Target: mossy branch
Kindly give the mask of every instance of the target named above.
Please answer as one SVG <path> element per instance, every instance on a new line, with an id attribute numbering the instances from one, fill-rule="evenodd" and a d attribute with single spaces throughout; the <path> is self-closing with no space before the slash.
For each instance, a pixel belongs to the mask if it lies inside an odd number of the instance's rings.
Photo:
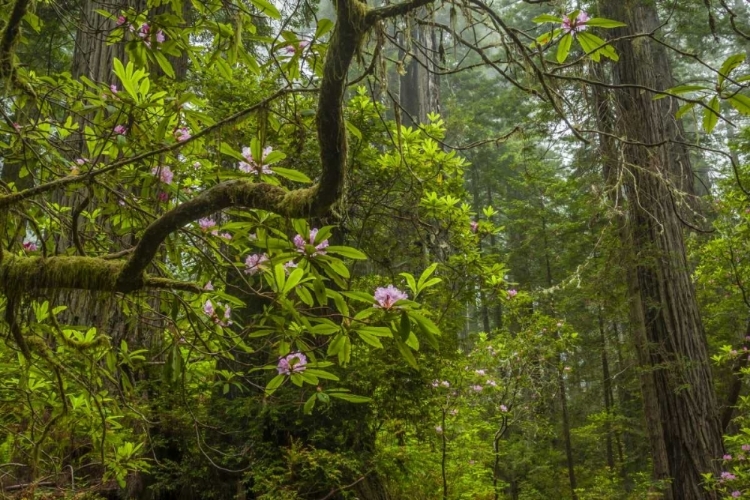
<path id="1" fill-rule="evenodd" d="M 31 2 L 30 0 L 16 0 L 8 22 L 4 28 L 0 37 L 0 78 L 8 78 L 12 77 L 14 71 L 13 62 L 13 49 L 20 33 L 21 24 Z"/>
<path id="2" fill-rule="evenodd" d="M 346 182 L 347 137 L 343 112 L 344 95 L 348 70 L 367 32 L 380 19 L 404 14 L 433 0 L 420 0 L 368 11 L 366 4 L 358 0 L 337 0 L 337 21 L 329 44 L 320 89 L 316 121 L 322 170 L 320 181 L 313 187 L 289 191 L 277 186 L 240 180 L 234 180 L 221 183 L 169 211 L 146 228 L 139 242 L 126 261 L 80 256 L 58 256 L 49 258 L 8 256 L 0 264 L 0 290 L 10 296 L 27 290 L 43 288 L 65 288 L 127 293 L 146 287 L 201 291 L 196 285 L 146 276 L 145 272 L 167 236 L 194 221 L 229 207 L 260 209 L 290 217 L 306 217 L 325 214 L 342 198 Z M 0 198 L 0 208 L 43 192 L 97 175 L 154 154 L 150 152 L 108 166 L 78 178 L 65 179 Z M 293 90 L 286 89 L 275 94 L 263 103 Z M 232 119 L 249 112 L 244 110 Z M 169 145 L 168 150 L 178 147 Z"/>

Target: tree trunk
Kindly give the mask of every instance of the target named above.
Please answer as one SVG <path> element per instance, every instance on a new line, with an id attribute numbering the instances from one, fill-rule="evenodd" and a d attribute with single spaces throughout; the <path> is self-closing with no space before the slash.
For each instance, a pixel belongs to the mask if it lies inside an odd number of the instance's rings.
<path id="1" fill-rule="evenodd" d="M 408 116 L 403 116 L 403 124 L 413 126 L 427 121 L 427 115 L 432 112 L 440 112 L 439 77 L 434 72 L 435 68 L 432 59 L 437 55 L 436 30 L 431 30 L 426 26 L 418 24 L 415 18 L 422 18 L 429 15 L 426 8 L 421 8 L 412 14 L 413 18 L 409 19 L 410 26 L 406 26 L 410 33 L 405 41 L 409 53 L 406 57 L 406 73 L 400 78 L 400 104 Z"/>
<path id="2" fill-rule="evenodd" d="M 637 346 L 652 375 L 655 397 L 644 397 L 648 419 L 658 419 L 664 441 L 667 471 L 671 482 L 669 497 L 682 500 L 717 498 L 716 494 L 703 490 L 701 473 L 718 474 L 718 462 L 723 450 L 720 422 L 704 331 L 687 262 L 676 191 L 692 192 L 692 173 L 687 149 L 678 143 L 643 148 L 635 143 L 656 144 L 680 138 L 680 130 L 673 113 L 675 106 L 667 99 L 654 101 L 652 95 L 639 89 L 620 89 L 616 95 L 617 111 L 617 135 L 630 141 L 621 145 L 621 154 L 627 171 L 623 176 L 628 202 L 627 235 L 623 235 L 623 246 L 632 250 L 634 259 L 629 265 L 628 276 L 631 295 L 631 313 Z M 621 58 L 613 67 L 613 79 L 615 84 L 634 84 L 660 89 L 673 85 L 666 49 L 646 38 L 616 43 Z M 650 32 L 659 25 L 658 15 L 653 2 L 642 0 L 603 0 L 603 15 L 626 23 L 627 27 L 614 30 L 614 37 Z M 657 468 L 660 453 L 654 461 Z"/>

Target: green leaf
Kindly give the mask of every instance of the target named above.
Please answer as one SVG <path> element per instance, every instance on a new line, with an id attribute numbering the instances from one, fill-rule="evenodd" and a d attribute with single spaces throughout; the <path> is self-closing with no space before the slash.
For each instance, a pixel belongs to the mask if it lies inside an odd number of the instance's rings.
<path id="1" fill-rule="evenodd" d="M 728 99 L 731 105 L 738 111 L 744 115 L 750 115 L 750 97 L 740 94 L 736 95 Z"/>
<path id="2" fill-rule="evenodd" d="M 326 248 L 327 252 L 333 253 L 348 258 L 358 260 L 366 260 L 367 256 L 362 252 L 358 250 L 351 247 L 345 246 L 330 246 Z"/>
<path id="3" fill-rule="evenodd" d="M 318 19 L 318 23 L 314 37 L 317 39 L 320 38 L 332 30 L 334 24 L 332 20 L 326 18 Z"/>
<path id="4" fill-rule="evenodd" d="M 417 290 L 420 291 L 428 286 L 433 286 L 431 285 L 425 285 L 425 283 L 430 276 L 434 273 L 438 266 L 438 263 L 434 263 L 424 270 L 419 279 L 417 286 Z M 438 282 L 442 281 L 438 279 Z"/>
<path id="5" fill-rule="evenodd" d="M 532 19 L 532 23 L 533 22 L 537 24 L 548 23 L 562 23 L 563 19 L 559 17 L 547 14 L 543 14 L 536 17 Z"/>
<path id="6" fill-rule="evenodd" d="M 719 117 L 720 103 L 718 96 L 714 96 L 710 102 L 708 108 L 704 109 L 703 122 L 703 128 L 706 133 L 711 133 L 715 126 L 718 122 Z"/>
<path id="7" fill-rule="evenodd" d="M 336 335 L 332 341 L 329 345 L 327 351 L 327 356 L 331 356 L 338 355 L 340 351 L 344 348 L 345 344 L 345 340 L 348 338 L 344 334 L 340 333 L 341 334 Z"/>
<path id="8" fill-rule="evenodd" d="M 414 356 L 411 350 L 400 338 L 396 338 L 396 345 L 403 358 L 407 361 L 407 363 L 415 369 L 418 369 L 418 365 Z"/>
<path id="9" fill-rule="evenodd" d="M 355 300 L 369 304 L 374 304 L 375 301 L 373 296 L 369 294 L 364 292 L 352 291 L 348 291 L 344 292 L 341 292 L 341 294 L 351 299 Z"/>
<path id="10" fill-rule="evenodd" d="M 269 381 L 266 387 L 265 391 L 267 395 L 271 395 L 277 389 L 282 385 L 286 378 L 286 376 L 282 374 L 279 374 Z"/>
<path id="11" fill-rule="evenodd" d="M 415 297 L 418 293 L 418 291 L 416 281 L 412 275 L 408 273 L 400 273 L 399 275 L 405 278 L 407 285 L 412 292 Z"/>
<path id="12" fill-rule="evenodd" d="M 366 343 L 376 348 L 384 348 L 379 338 L 366 332 L 361 330 L 356 330 L 356 332 L 361 339 Z"/>
<path id="13" fill-rule="evenodd" d="M 313 395 L 309 397 L 303 407 L 303 412 L 308 415 L 312 414 L 312 411 L 315 405 L 317 398 L 317 393 L 313 393 Z"/>
<path id="14" fill-rule="evenodd" d="M 281 18 L 281 16 L 279 12 L 275 6 L 267 0 L 250 0 L 252 4 L 256 7 L 263 13 L 267 15 L 273 19 L 277 20 Z"/>
<path id="15" fill-rule="evenodd" d="M 678 95 L 690 92 L 702 90 L 708 90 L 708 87 L 699 85 L 682 85 L 667 89 L 666 89 L 664 94 L 655 95 L 653 99 L 654 100 L 662 99 L 671 95 Z"/>
<path id="16" fill-rule="evenodd" d="M 348 132 L 359 140 L 362 140 L 362 134 L 360 130 L 350 122 L 347 120 L 345 121 L 346 129 Z"/>
<path id="17" fill-rule="evenodd" d="M 328 395 L 335 398 L 354 403 L 366 403 L 371 401 L 371 398 L 367 397 L 349 394 L 345 393 L 333 392 L 329 392 Z"/>
<path id="18" fill-rule="evenodd" d="M 725 60 L 720 69 L 717 81 L 719 88 L 724 84 L 725 78 L 729 76 L 730 73 L 745 61 L 746 55 L 745 53 L 739 53 L 731 56 Z"/>
<path id="19" fill-rule="evenodd" d="M 339 377 L 329 372 L 317 369 L 311 368 L 307 368 L 303 373 L 308 373 L 322 379 L 337 381 L 340 381 Z"/>
<path id="20" fill-rule="evenodd" d="M 628 26 L 626 24 L 621 22 L 605 18 L 590 18 L 585 24 L 589 27 L 612 28 Z"/>
<path id="21" fill-rule="evenodd" d="M 113 63 L 113 70 L 120 80 L 123 87 L 131 97 L 133 100 L 137 100 L 137 92 L 134 83 L 131 79 L 132 73 L 132 62 L 128 62 L 127 70 L 118 58 L 114 58 Z"/>
<path id="22" fill-rule="evenodd" d="M 304 275 L 304 271 L 302 268 L 296 267 L 290 274 L 284 285 L 282 293 L 285 294 L 292 290 L 300 281 Z"/>
<path id="23" fill-rule="evenodd" d="M 401 315 L 398 331 L 400 336 L 401 340 L 406 341 L 409 336 L 411 327 L 411 323 L 408 315 L 406 311 L 403 311 Z"/>
<path id="24" fill-rule="evenodd" d="M 563 63 L 568 57 L 573 40 L 573 36 L 571 34 L 567 34 L 563 36 L 559 43 L 557 52 L 556 57 L 558 63 Z"/>
<path id="25" fill-rule="evenodd" d="M 312 183 L 311 179 L 303 173 L 296 170 L 281 167 L 275 166 L 269 168 L 278 175 L 287 179 L 295 182 L 306 183 Z"/>
<path id="26" fill-rule="evenodd" d="M 409 315 L 417 324 L 427 340 L 428 344 L 435 349 L 439 349 L 439 345 L 436 337 L 441 335 L 440 330 L 434 322 L 428 318 L 421 315 L 421 314 L 411 311 Z"/>
<path id="27" fill-rule="evenodd" d="M 691 102 L 681 106 L 675 114 L 675 117 L 678 119 L 685 115 L 688 112 L 694 108 L 696 104 L 695 102 Z"/>
<path id="28" fill-rule="evenodd" d="M 170 78 L 175 79 L 175 73 L 172 65 L 163 53 L 159 51 L 155 51 L 153 54 L 158 64 L 164 73 Z M 231 79 L 231 70 L 227 78 L 227 79 Z M 223 63 L 223 59 L 217 57 L 217 63 L 220 59 Z"/>

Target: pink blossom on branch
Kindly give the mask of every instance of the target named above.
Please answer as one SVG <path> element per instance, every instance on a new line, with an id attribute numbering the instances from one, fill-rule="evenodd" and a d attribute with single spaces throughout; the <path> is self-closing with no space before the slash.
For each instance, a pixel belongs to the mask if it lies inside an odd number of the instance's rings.
<path id="1" fill-rule="evenodd" d="M 179 142 L 183 142 L 191 138 L 190 130 L 186 127 L 180 127 L 175 133 L 176 140 Z"/>
<path id="2" fill-rule="evenodd" d="M 198 222 L 199 226 L 201 230 L 206 231 L 211 228 L 215 226 L 216 226 L 216 222 L 212 219 L 208 218 L 201 218 Z"/>
<path id="3" fill-rule="evenodd" d="M 374 294 L 374 298 L 378 303 L 377 307 L 379 307 L 388 310 L 392 308 L 396 301 L 408 299 L 408 295 L 392 285 L 388 285 L 387 287 L 381 287 L 377 288 Z"/>
<path id="4" fill-rule="evenodd" d="M 32 252 L 37 251 L 38 247 L 35 243 L 27 240 L 25 240 L 22 245 L 25 251 Z"/>
<path id="5" fill-rule="evenodd" d="M 308 244 L 315 248 L 311 255 L 313 256 L 318 255 L 325 255 L 326 253 L 324 249 L 328 247 L 329 243 L 327 239 L 322 241 L 316 245 L 315 240 L 319 231 L 316 227 L 310 230 L 309 236 L 307 241 L 299 234 L 294 237 L 293 242 L 299 253 L 306 253 Z"/>
<path id="6" fill-rule="evenodd" d="M 153 168 L 151 172 L 155 176 L 162 182 L 166 184 L 171 184 L 173 180 L 174 174 L 168 166 L 159 166 Z"/>
<path id="7" fill-rule="evenodd" d="M 268 175 L 273 175 L 274 173 L 268 166 L 264 164 L 265 161 L 268 156 L 273 150 L 271 146 L 267 146 L 262 151 L 262 156 L 259 165 L 253 158 L 251 150 L 249 147 L 242 147 L 242 155 L 245 160 L 240 162 L 238 167 L 241 172 L 257 175 L 261 174 Z"/>
<path id="8" fill-rule="evenodd" d="M 128 128 L 123 125 L 116 125 L 113 130 L 114 134 L 119 135 L 124 135 L 127 133 L 127 129 Z"/>
<path id="9" fill-rule="evenodd" d="M 576 18 L 572 19 L 566 16 L 563 20 L 561 27 L 564 32 L 568 34 L 571 33 L 575 33 L 583 31 L 587 29 L 586 22 L 589 22 L 590 16 L 584 11 L 580 11 Z"/>
<path id="10" fill-rule="evenodd" d="M 286 356 L 279 359 L 277 367 L 278 373 L 284 375 L 290 375 L 293 373 L 300 373 L 306 370 L 307 359 L 305 355 L 299 352 L 291 353 Z"/>
<path id="11" fill-rule="evenodd" d="M 263 264 L 269 260 L 268 256 L 265 254 L 252 254 L 247 257 L 245 261 L 245 274 L 255 275 L 256 274 L 264 269 Z"/>

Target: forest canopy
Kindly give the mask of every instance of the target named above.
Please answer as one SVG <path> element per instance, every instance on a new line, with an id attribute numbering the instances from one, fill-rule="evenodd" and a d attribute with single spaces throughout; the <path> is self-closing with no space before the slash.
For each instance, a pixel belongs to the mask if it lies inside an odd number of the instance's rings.
<path id="1" fill-rule="evenodd" d="M 741 0 L 416 0 L 368 3 L 360 0 L 0 0 L 0 498 L 345 500 L 456 499 L 621 499 L 712 500 L 750 497 L 750 352 L 750 6 Z"/>

